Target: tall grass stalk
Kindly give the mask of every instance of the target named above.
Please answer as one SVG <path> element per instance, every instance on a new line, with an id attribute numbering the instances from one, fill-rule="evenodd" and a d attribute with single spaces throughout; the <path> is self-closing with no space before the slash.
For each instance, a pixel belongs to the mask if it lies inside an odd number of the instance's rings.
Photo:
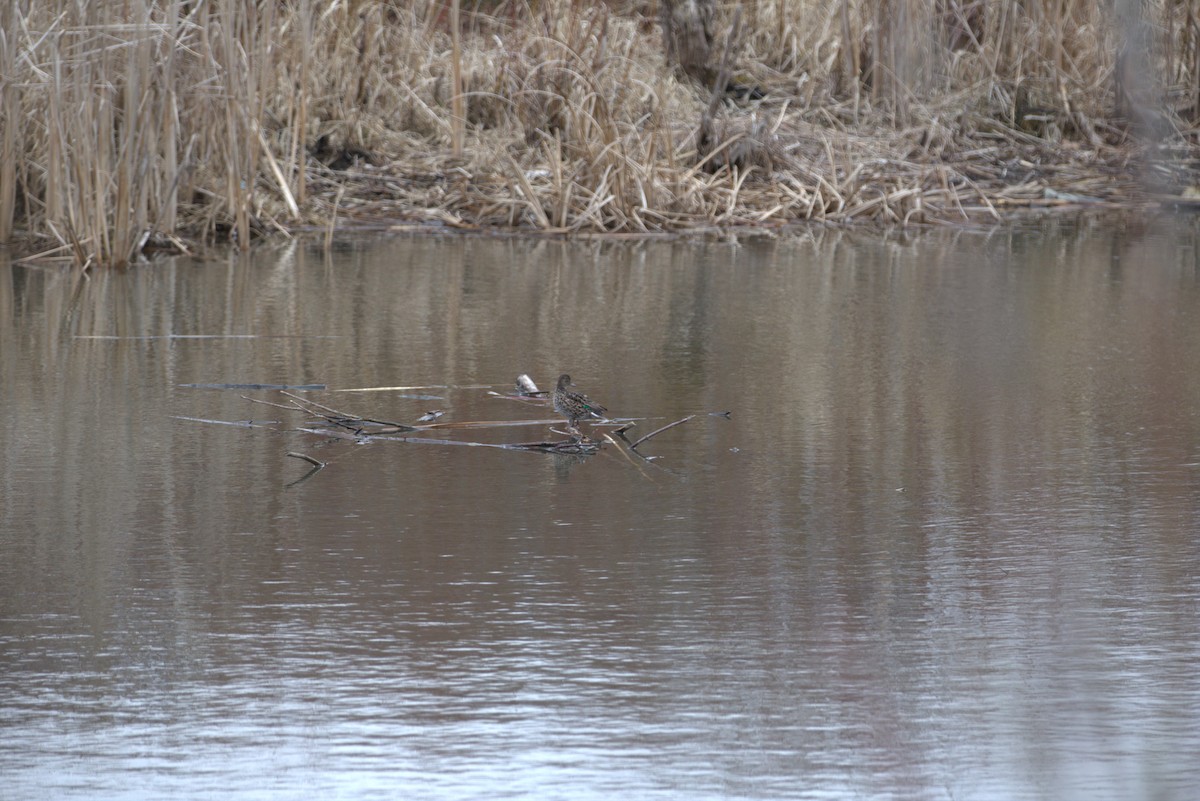
<path id="1" fill-rule="evenodd" d="M 0 118 L 6 121 L 0 124 L 0 243 L 8 243 L 12 237 L 16 211 L 16 183 L 17 167 L 20 156 L 17 149 L 17 121 L 20 117 L 20 88 L 14 81 L 0 79 Z M 0 74 L 7 76 L 16 75 L 17 47 L 11 32 L 16 16 L 15 4 L 10 3 L 6 8 L 0 7 Z"/>
<path id="2" fill-rule="evenodd" d="M 461 35 L 460 0 L 451 0 L 450 24 L 452 47 L 452 117 L 451 121 L 452 141 L 452 152 L 455 157 L 461 157 L 463 152 L 465 119 L 465 101 L 463 93 Z"/>

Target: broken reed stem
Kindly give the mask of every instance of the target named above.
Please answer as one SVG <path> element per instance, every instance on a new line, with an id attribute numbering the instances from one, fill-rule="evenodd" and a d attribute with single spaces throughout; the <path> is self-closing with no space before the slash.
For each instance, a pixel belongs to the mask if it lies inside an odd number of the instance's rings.
<path id="1" fill-rule="evenodd" d="M 639 445 L 653 437 L 672 428 L 687 422 L 695 417 L 694 413 L 653 431 L 637 440 L 630 446 L 631 450 L 635 450 Z"/>
<path id="2" fill-rule="evenodd" d="M 307 198 L 306 141 L 308 122 L 310 69 L 311 61 L 310 49 L 306 44 L 313 41 L 312 28 L 312 0 L 300 0 L 300 39 L 298 48 L 300 63 L 300 72 L 295 123 L 291 132 L 291 142 L 287 160 L 288 174 L 295 182 L 295 199 L 298 205 L 305 205 Z M 344 185 L 339 188 L 338 200 L 339 202 Z M 335 201 L 333 215 L 336 219 L 337 204 Z"/>
<path id="3" fill-rule="evenodd" d="M 16 202 L 16 172 L 19 155 L 17 148 L 17 135 L 20 117 L 20 101 L 19 88 L 13 81 L 0 78 L 0 244 L 7 244 L 12 237 L 15 220 Z M 17 47 L 8 32 L 15 30 L 16 3 L 8 3 L 6 8 L 0 8 L 0 76 L 11 76 L 15 74 Z"/>
<path id="4" fill-rule="evenodd" d="M 460 0 L 451 0 L 450 21 L 452 44 L 452 117 L 451 121 L 452 143 L 452 153 L 456 158 L 463 156 L 464 128 L 466 119 L 465 100 L 463 92 L 460 9 Z"/>

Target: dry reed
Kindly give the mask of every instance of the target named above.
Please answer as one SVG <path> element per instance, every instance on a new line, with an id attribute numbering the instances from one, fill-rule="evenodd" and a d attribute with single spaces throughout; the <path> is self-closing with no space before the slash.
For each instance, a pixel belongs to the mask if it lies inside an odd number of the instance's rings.
<path id="1" fill-rule="evenodd" d="M 420 222 L 466 228 L 511 227 L 541 231 L 642 234 L 722 226 L 765 226 L 809 220 L 904 224 L 1004 218 L 1017 209 L 1196 203 L 1200 107 L 1200 0 L 1096 3 L 959 0 L 779 0 L 718 6 L 704 0 L 714 64 L 687 77 L 667 62 L 656 8 L 629 0 L 478 0 L 459 8 L 459 0 L 207 0 L 129 0 L 120 4 L 18 0 L 0 7 L 0 241 L 83 265 L 125 265 L 154 247 L 183 248 L 189 240 L 228 239 L 244 247 L 257 235 L 313 229 Z M 731 80 L 715 78 L 727 53 Z"/>

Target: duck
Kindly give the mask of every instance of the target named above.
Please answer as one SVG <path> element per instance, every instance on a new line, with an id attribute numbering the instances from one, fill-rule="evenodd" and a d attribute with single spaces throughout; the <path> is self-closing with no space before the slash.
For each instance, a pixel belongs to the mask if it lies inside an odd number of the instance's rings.
<path id="1" fill-rule="evenodd" d="M 574 385 L 569 374 L 563 373 L 558 379 L 556 387 L 552 395 L 553 406 L 556 412 L 564 416 L 573 430 L 577 430 L 576 425 L 580 419 L 589 418 L 605 419 L 606 408 L 582 394 L 569 390 L 568 387 Z"/>

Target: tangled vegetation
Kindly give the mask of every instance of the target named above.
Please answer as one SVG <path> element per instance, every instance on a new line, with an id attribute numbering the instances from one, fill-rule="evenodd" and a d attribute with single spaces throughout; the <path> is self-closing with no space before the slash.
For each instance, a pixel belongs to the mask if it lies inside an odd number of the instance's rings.
<path id="1" fill-rule="evenodd" d="M 956 0 L 759 0 L 719 5 L 710 0 L 498 0 L 295 0 L 50 0 L 15 0 L 0 10 L 0 239 L 41 258 L 68 258 L 78 265 L 124 265 L 155 248 L 185 249 L 198 239 L 248 242 L 261 235 L 403 223 L 570 233 L 645 234 L 721 226 L 772 226 L 812 220 L 911 224 L 999 219 L 1029 207 L 1195 205 L 1200 171 L 1200 1 Z"/>

